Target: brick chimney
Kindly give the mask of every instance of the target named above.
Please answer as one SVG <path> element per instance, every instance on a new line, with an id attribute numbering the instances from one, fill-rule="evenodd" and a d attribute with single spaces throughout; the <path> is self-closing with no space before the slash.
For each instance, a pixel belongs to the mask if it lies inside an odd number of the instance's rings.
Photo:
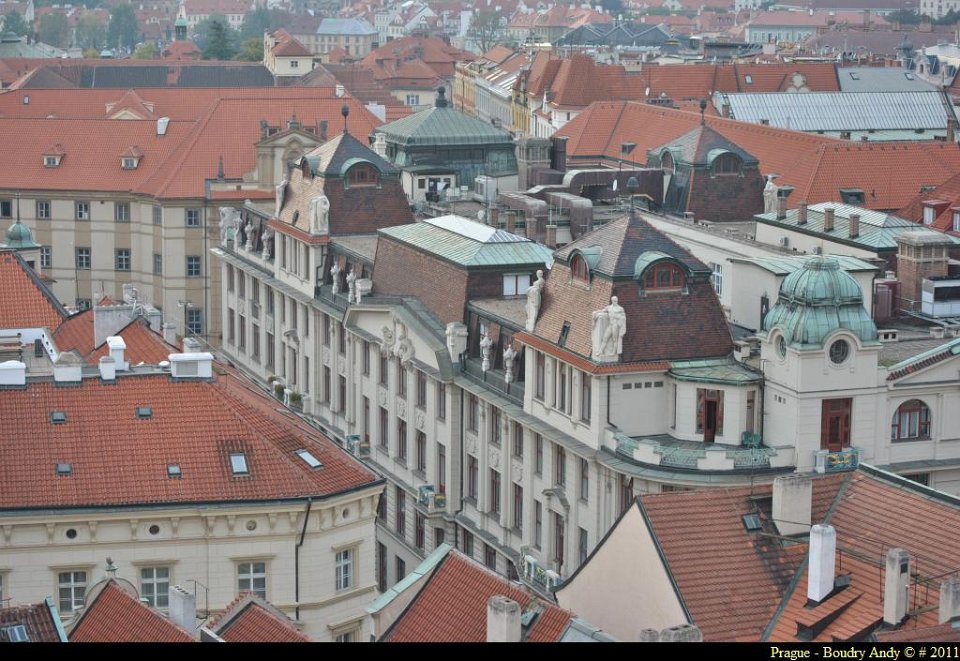
<path id="1" fill-rule="evenodd" d="M 906 616 L 910 575 L 910 553 L 904 549 L 895 548 L 888 550 L 887 554 L 884 581 L 883 606 L 883 622 L 892 626 L 899 625 Z"/>
<path id="2" fill-rule="evenodd" d="M 807 476 L 793 474 L 775 477 L 773 487 L 772 510 L 772 518 L 780 534 L 786 536 L 804 533 L 809 530 L 812 517 L 812 479 Z"/>
<path id="3" fill-rule="evenodd" d="M 785 197 L 777 197 L 777 219 L 782 220 L 786 218 L 786 207 L 787 201 Z"/>
<path id="4" fill-rule="evenodd" d="M 512 211 L 506 211 L 505 214 L 505 221 L 506 231 L 510 233 L 515 233 L 515 227 L 516 213 Z"/>
<path id="5" fill-rule="evenodd" d="M 557 248 L 557 225 L 551 225 L 546 225 L 546 236 L 545 245 L 551 248 Z"/>
<path id="6" fill-rule="evenodd" d="M 489 227 L 490 226 L 496 229 L 499 225 L 499 209 L 496 207 L 490 207 L 487 215 Z"/>
<path id="7" fill-rule="evenodd" d="M 797 221 L 798 225 L 804 225 L 807 223 L 807 219 L 808 205 L 806 201 L 800 201 L 798 208 L 798 219 Z"/>
<path id="8" fill-rule="evenodd" d="M 834 590 L 835 578 L 836 532 L 832 525 L 816 524 L 811 527 L 809 541 L 808 578 L 807 596 L 809 600 L 819 603 Z"/>
<path id="9" fill-rule="evenodd" d="M 860 233 L 860 214 L 851 214 L 849 218 L 849 238 L 853 239 L 858 237 Z"/>
<path id="10" fill-rule="evenodd" d="M 496 595 L 489 599 L 487 606 L 486 642 L 499 642 L 516 643 L 521 641 L 521 610 L 518 603 L 504 596 Z"/>
<path id="11" fill-rule="evenodd" d="M 945 581 L 940 584 L 939 623 L 943 624 L 960 617 L 960 578 L 954 577 Z"/>
<path id="12" fill-rule="evenodd" d="M 947 121 L 946 141 L 952 143 L 956 142 L 956 120 L 950 117 Z"/>
<path id="13" fill-rule="evenodd" d="M 900 300 L 897 305 L 903 310 L 918 311 L 922 293 L 923 280 L 948 275 L 949 238 L 938 232 L 930 231 L 902 232 L 896 239 L 898 245 L 897 260 L 897 277 L 900 281 Z"/>
<path id="14" fill-rule="evenodd" d="M 834 230 L 835 208 L 825 208 L 824 211 L 824 232 L 831 232 Z"/>

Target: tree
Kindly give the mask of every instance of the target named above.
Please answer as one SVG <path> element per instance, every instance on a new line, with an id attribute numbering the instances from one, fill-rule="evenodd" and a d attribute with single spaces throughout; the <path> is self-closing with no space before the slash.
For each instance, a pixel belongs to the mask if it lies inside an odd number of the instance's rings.
<path id="1" fill-rule="evenodd" d="M 950 9 L 944 16 L 936 20 L 935 23 L 937 25 L 953 25 L 960 20 L 960 14 L 953 9 Z"/>
<path id="2" fill-rule="evenodd" d="M 227 36 L 231 48 L 235 53 L 239 40 L 239 35 L 238 31 L 230 28 L 227 17 L 220 13 L 214 13 L 199 22 L 195 25 L 192 39 L 201 51 L 205 50 L 209 43 L 212 36 L 213 24 L 219 24 Z"/>
<path id="3" fill-rule="evenodd" d="M 209 30 L 209 37 L 202 54 L 203 59 L 226 60 L 231 60 L 236 53 L 236 50 L 232 44 L 231 34 L 232 30 L 227 26 L 225 22 L 216 21 L 212 21 Z"/>
<path id="4" fill-rule="evenodd" d="M 42 42 L 58 48 L 65 48 L 68 46 L 69 32 L 69 28 L 66 16 L 61 13 L 51 13 L 43 16 L 40 20 L 38 26 L 38 39 Z"/>
<path id="5" fill-rule="evenodd" d="M 240 38 L 245 41 L 254 38 L 258 38 L 262 40 L 264 32 L 271 31 L 271 16 L 269 10 L 264 6 L 259 6 L 255 9 L 247 12 L 240 29 Z"/>
<path id="6" fill-rule="evenodd" d="M 898 22 L 903 25 L 916 25 L 920 23 L 921 17 L 917 12 L 910 10 L 898 10 L 890 13 L 884 18 L 892 24 Z"/>
<path id="7" fill-rule="evenodd" d="M 124 47 L 132 50 L 140 40 L 140 32 L 133 6 L 124 4 L 112 7 L 110 11 L 110 21 L 108 30 L 107 41 L 111 48 Z"/>
<path id="8" fill-rule="evenodd" d="M 240 51 L 232 59 L 239 61 L 253 61 L 258 62 L 263 61 L 263 39 L 262 38 L 252 38 L 244 40 L 241 44 Z"/>
<path id="9" fill-rule="evenodd" d="M 157 58 L 158 52 L 154 43 L 150 42 L 146 42 L 137 46 L 131 57 L 134 59 L 141 59 L 145 60 Z"/>
<path id="10" fill-rule="evenodd" d="M 94 48 L 88 48 L 83 51 L 83 57 L 86 59 L 96 59 L 100 58 L 100 51 Z"/>
<path id="11" fill-rule="evenodd" d="M 13 10 L 7 14 L 3 22 L 3 32 L 16 34 L 18 36 L 25 36 L 30 32 L 30 28 L 27 24 L 22 15 L 17 10 Z"/>
<path id="12" fill-rule="evenodd" d="M 79 18 L 77 24 L 75 31 L 75 44 L 83 49 L 95 49 L 98 51 L 104 48 L 106 41 L 107 31 L 106 26 L 102 23 L 97 15 L 86 10 Z"/>
<path id="13" fill-rule="evenodd" d="M 474 13 L 472 23 L 472 38 L 479 45 L 481 52 L 486 52 L 496 43 L 500 28 L 501 13 L 494 9 L 489 8 L 479 10 Z"/>
<path id="14" fill-rule="evenodd" d="M 623 4 L 622 0 L 600 0 L 600 6 L 610 14 L 615 17 L 623 12 Z"/>

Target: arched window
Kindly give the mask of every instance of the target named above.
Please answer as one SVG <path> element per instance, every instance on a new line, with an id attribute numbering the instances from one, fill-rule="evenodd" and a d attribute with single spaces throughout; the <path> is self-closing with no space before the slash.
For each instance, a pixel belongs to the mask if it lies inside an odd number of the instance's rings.
<path id="1" fill-rule="evenodd" d="M 378 185 L 379 173 L 373 166 L 366 164 L 358 164 L 350 168 L 347 173 L 347 182 L 350 187 L 367 186 Z"/>
<path id="2" fill-rule="evenodd" d="M 930 429 L 931 417 L 929 407 L 916 398 L 902 403 L 893 416 L 891 430 L 891 440 L 909 440 L 926 439 L 930 437 Z"/>
<path id="3" fill-rule="evenodd" d="M 741 162 L 739 158 L 735 154 L 729 153 L 725 153 L 716 157 L 713 162 L 712 167 L 714 175 L 730 175 L 739 174 Z"/>
<path id="4" fill-rule="evenodd" d="M 661 171 L 666 175 L 670 175 L 674 174 L 675 165 L 674 160 L 672 154 L 668 151 L 664 151 L 661 157 Z"/>
<path id="5" fill-rule="evenodd" d="M 571 272 L 574 278 L 584 281 L 589 281 L 589 268 L 586 261 L 582 255 L 577 254 L 573 256 L 570 266 Z"/>
<path id="6" fill-rule="evenodd" d="M 648 291 L 653 290 L 658 290 L 681 289 L 684 285 L 684 274 L 682 269 L 678 265 L 671 263 L 660 263 L 654 265 L 647 269 L 644 275 L 644 289 Z"/>

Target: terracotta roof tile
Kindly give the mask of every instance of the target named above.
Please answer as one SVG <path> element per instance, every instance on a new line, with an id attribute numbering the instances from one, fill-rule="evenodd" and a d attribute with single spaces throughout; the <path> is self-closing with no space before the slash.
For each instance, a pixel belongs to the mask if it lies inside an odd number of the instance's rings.
<path id="1" fill-rule="evenodd" d="M 195 642 L 189 634 L 129 593 L 113 579 L 109 579 L 103 586 L 93 586 L 95 591 L 92 600 L 88 594 L 87 604 L 78 621 L 74 624 L 69 637 L 71 642 L 132 643 L 178 643 Z"/>
<path id="2" fill-rule="evenodd" d="M 329 495 L 375 483 L 375 475 L 295 416 L 277 408 L 276 402 L 230 371 L 219 366 L 213 381 L 172 380 L 168 374 L 120 376 L 114 384 L 101 383 L 99 379 L 85 379 L 80 387 L 62 388 L 51 382 L 29 382 L 24 389 L 6 391 L 0 399 L 0 416 L 10 428 L 0 449 L 0 509 L 95 507 L 127 504 L 259 501 Z M 250 474 L 237 476 L 231 473 L 229 454 L 242 451 L 247 457 Z M 293 453 L 306 446 L 324 465 L 313 470 Z M 48 417 L 51 411 L 65 411 L 67 423 L 52 424 Z M 56 476 L 55 463 L 71 463 L 71 475 Z M 168 464 L 180 464 L 182 478 L 167 477 Z M 150 419 L 138 419 L 136 407 L 151 407 Z"/>
<path id="3" fill-rule="evenodd" d="M 948 622 L 931 626 L 915 627 L 908 627 L 897 630 L 881 631 L 874 634 L 876 641 L 882 643 L 927 642 L 949 642 L 956 643 L 960 642 L 960 629 L 957 628 L 956 623 Z"/>
<path id="4" fill-rule="evenodd" d="M 268 643 L 297 642 L 311 642 L 310 638 L 303 634 L 285 614 L 255 595 L 248 593 L 239 596 L 220 614 L 208 625 L 213 632 L 226 641 L 231 643 L 250 642 Z"/>
<path id="5" fill-rule="evenodd" d="M 30 642 L 66 642 L 66 639 L 61 641 L 59 623 L 55 621 L 52 611 L 53 605 L 52 599 L 48 602 L 0 608 L 0 627 L 20 625 L 24 626 Z"/>
<path id="6" fill-rule="evenodd" d="M 92 308 L 71 316 L 61 323 L 54 333 L 54 340 L 59 351 L 75 351 L 82 357 L 94 350 L 94 314 Z"/>
<path id="7" fill-rule="evenodd" d="M 53 332 L 67 316 L 66 311 L 51 292 L 41 282 L 34 271 L 13 251 L 0 250 L 0 329 L 46 328 Z"/>
<path id="8" fill-rule="evenodd" d="M 535 602 L 544 609 L 526 633 L 526 640 L 533 642 L 557 642 L 574 615 L 560 607 L 540 601 L 531 593 L 455 550 L 451 550 L 404 612 L 384 635 L 384 642 L 483 642 L 486 638 L 487 603 L 492 596 L 503 595 L 515 601 L 525 610 L 529 609 Z"/>
<path id="9" fill-rule="evenodd" d="M 125 353 L 125 358 L 132 366 L 141 363 L 156 365 L 161 361 L 167 360 L 170 353 L 177 353 L 179 348 L 167 344 L 160 335 L 151 330 L 148 323 L 141 319 L 135 319 L 116 334 L 124 340 L 126 346 Z M 105 341 L 94 350 L 84 356 L 87 363 L 93 365 L 97 365 L 101 357 L 109 355 L 109 348 Z"/>
<path id="10" fill-rule="evenodd" d="M 453 78 L 455 65 L 459 61 L 466 61 L 475 60 L 477 56 L 469 52 L 453 47 L 437 37 L 407 36 L 390 41 L 379 48 L 372 51 L 361 60 L 361 64 L 369 68 L 376 68 L 378 59 L 387 62 L 394 60 L 415 60 L 426 64 L 432 71 L 435 76 L 446 78 Z"/>

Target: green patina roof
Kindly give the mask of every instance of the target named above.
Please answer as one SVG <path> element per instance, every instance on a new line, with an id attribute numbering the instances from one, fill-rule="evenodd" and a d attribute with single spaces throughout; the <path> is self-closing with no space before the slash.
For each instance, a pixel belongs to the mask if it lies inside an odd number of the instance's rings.
<path id="1" fill-rule="evenodd" d="M 726 359 L 711 359 L 673 362 L 668 374 L 681 381 L 692 381 L 708 383 L 718 383 L 734 385 L 743 385 L 761 381 L 761 375 L 734 360 Z"/>
<path id="2" fill-rule="evenodd" d="M 449 107 L 432 107 L 381 126 L 375 129 L 375 133 L 384 134 L 387 140 L 405 146 L 448 146 L 501 144 L 513 146 L 513 139 L 508 132 Z"/>
<path id="3" fill-rule="evenodd" d="M 674 258 L 664 252 L 658 251 L 646 251 L 639 256 L 635 262 L 634 267 L 634 277 L 640 278 L 644 271 L 653 263 L 666 259 L 670 260 Z"/>
<path id="4" fill-rule="evenodd" d="M 845 329 L 857 335 L 861 342 L 876 345 L 878 336 L 876 326 L 863 306 L 863 298 L 857 281 L 841 268 L 838 261 L 831 257 L 814 257 L 805 262 L 802 268 L 789 274 L 782 282 L 777 303 L 768 313 L 763 322 L 763 330 L 768 331 L 778 327 L 790 345 L 800 348 L 820 348 L 827 337 L 836 330 Z"/>
<path id="5" fill-rule="evenodd" d="M 417 581 L 437 567 L 448 554 L 452 548 L 449 544 L 441 544 L 406 576 L 372 602 L 365 609 L 367 613 L 373 614 L 378 612 L 388 605 L 398 596 Z"/>
<path id="6" fill-rule="evenodd" d="M 32 234 L 27 226 L 23 225 L 18 218 L 10 227 L 6 233 L 5 242 L 2 247 L 9 249 L 22 250 L 38 249 L 41 246 L 33 240 Z"/>
<path id="7" fill-rule="evenodd" d="M 817 258 L 807 255 L 784 255 L 779 256 L 752 258 L 735 258 L 730 260 L 734 262 L 753 264 L 776 275 L 787 275 L 802 268 L 806 261 Z M 858 258 L 840 255 L 829 255 L 836 260 L 844 271 L 878 271 L 878 267 Z"/>
<path id="8" fill-rule="evenodd" d="M 532 267 L 544 265 L 551 260 L 552 251 L 544 246 L 519 236 L 459 216 L 447 215 L 422 222 L 381 229 L 380 233 L 446 260 L 467 267 L 528 265 Z"/>

